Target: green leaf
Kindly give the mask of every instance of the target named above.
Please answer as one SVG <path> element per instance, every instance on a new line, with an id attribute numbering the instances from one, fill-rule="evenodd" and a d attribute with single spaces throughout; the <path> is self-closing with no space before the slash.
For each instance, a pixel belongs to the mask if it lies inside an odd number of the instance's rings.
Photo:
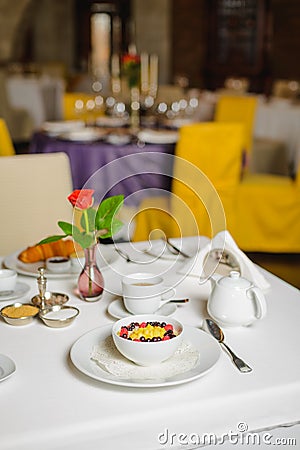
<path id="1" fill-rule="evenodd" d="M 107 229 L 109 230 L 111 229 L 111 225 L 115 215 L 118 211 L 122 205 L 124 200 L 124 195 L 116 195 L 118 196 L 113 196 L 106 199 L 99 205 L 96 215 L 95 222 L 95 226 L 97 230 Z"/>
<path id="2" fill-rule="evenodd" d="M 83 248 L 87 248 L 89 247 L 95 242 L 94 237 L 94 236 L 88 234 L 80 233 L 79 235 L 73 236 L 75 241 Z"/>
<path id="3" fill-rule="evenodd" d="M 82 248 L 86 248 L 93 244 L 95 242 L 93 234 L 88 234 L 80 231 L 79 228 L 75 227 L 73 227 L 73 238 L 76 242 L 80 244 Z"/>
<path id="4" fill-rule="evenodd" d="M 48 243 L 55 242 L 64 238 L 68 236 L 66 235 L 52 235 L 54 236 L 50 236 L 44 239 L 39 242 L 38 243 L 37 245 L 47 244 Z"/>
<path id="5" fill-rule="evenodd" d="M 120 230 L 123 226 L 124 225 L 123 222 L 116 218 L 115 217 L 111 225 L 111 234 L 112 236 Z"/>
<path id="6" fill-rule="evenodd" d="M 73 225 L 67 222 L 61 221 L 60 222 L 59 220 L 58 225 L 66 235 L 72 235 L 73 231 Z"/>
<path id="7" fill-rule="evenodd" d="M 107 238 L 111 237 L 122 228 L 124 224 L 119 220 L 115 218 L 112 223 L 110 228 L 107 231 L 107 233 L 97 236 L 101 239 Z"/>
<path id="8" fill-rule="evenodd" d="M 86 210 L 87 218 L 88 216 L 89 231 L 94 231 L 95 229 L 95 219 L 96 213 L 95 209 L 91 208 L 90 208 Z M 82 214 L 80 222 L 81 227 L 86 231 L 87 231 L 86 222 L 84 214 Z"/>

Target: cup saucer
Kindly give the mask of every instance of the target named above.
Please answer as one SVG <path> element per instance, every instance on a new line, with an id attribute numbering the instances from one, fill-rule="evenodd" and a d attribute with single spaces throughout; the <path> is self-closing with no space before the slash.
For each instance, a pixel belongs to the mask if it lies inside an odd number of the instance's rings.
<path id="1" fill-rule="evenodd" d="M 111 302 L 108 307 L 108 312 L 111 316 L 116 318 L 119 319 L 127 317 L 133 314 L 128 311 L 125 307 L 122 299 L 121 298 Z M 166 303 L 158 309 L 158 310 L 154 313 L 159 315 L 168 316 L 172 314 L 176 311 L 177 307 L 176 304 L 172 303 Z"/>
<path id="2" fill-rule="evenodd" d="M 2 296 L 0 291 L 0 301 L 12 300 L 17 299 L 23 296 L 30 290 L 30 286 L 25 283 L 17 282 L 16 285 L 16 287 L 14 291 L 8 294 L 9 293 L 4 293 Z"/>

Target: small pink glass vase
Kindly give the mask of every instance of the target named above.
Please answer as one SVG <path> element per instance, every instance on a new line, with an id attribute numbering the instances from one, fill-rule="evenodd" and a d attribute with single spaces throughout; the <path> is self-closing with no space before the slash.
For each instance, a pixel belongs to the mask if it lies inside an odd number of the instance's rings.
<path id="1" fill-rule="evenodd" d="M 78 280 L 78 288 L 79 294 L 81 299 L 89 302 L 93 302 L 98 301 L 101 297 L 103 293 L 104 287 L 104 280 L 101 272 L 97 265 L 96 258 L 96 252 L 97 244 L 84 249 L 85 259 L 85 263 L 83 269 L 80 274 Z"/>

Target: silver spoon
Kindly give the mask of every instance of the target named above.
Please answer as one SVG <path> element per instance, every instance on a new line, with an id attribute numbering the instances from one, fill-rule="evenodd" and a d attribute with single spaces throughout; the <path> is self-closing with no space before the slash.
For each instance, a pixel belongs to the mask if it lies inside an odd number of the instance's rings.
<path id="1" fill-rule="evenodd" d="M 252 368 L 246 364 L 243 360 L 236 356 L 234 353 L 227 345 L 224 341 L 224 334 L 220 327 L 212 320 L 210 319 L 205 319 L 206 324 L 209 331 L 215 339 L 217 339 L 220 344 L 224 346 L 230 355 L 235 366 L 243 373 L 247 373 L 252 371 Z"/>

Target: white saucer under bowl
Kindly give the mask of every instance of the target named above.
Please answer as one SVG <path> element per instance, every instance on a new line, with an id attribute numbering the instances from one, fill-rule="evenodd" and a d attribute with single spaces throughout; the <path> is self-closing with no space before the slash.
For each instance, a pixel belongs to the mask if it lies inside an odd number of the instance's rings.
<path id="1" fill-rule="evenodd" d="M 16 368 L 14 361 L 12 360 L 8 357 L 6 355 L 0 354 L 0 381 L 3 381 L 15 372 Z"/>
<path id="2" fill-rule="evenodd" d="M 111 316 L 116 318 L 119 319 L 127 317 L 133 314 L 128 311 L 125 307 L 122 299 L 117 299 L 110 303 L 108 307 L 108 311 Z M 176 311 L 177 307 L 176 304 L 170 302 L 165 304 L 156 311 L 155 314 L 166 316 L 168 316 L 172 314 Z"/>
<path id="3" fill-rule="evenodd" d="M 30 286 L 25 283 L 18 282 L 17 281 L 15 290 L 9 294 L 1 295 L 1 291 L 0 294 L 0 301 L 12 300 L 17 299 L 23 296 L 30 290 Z"/>

